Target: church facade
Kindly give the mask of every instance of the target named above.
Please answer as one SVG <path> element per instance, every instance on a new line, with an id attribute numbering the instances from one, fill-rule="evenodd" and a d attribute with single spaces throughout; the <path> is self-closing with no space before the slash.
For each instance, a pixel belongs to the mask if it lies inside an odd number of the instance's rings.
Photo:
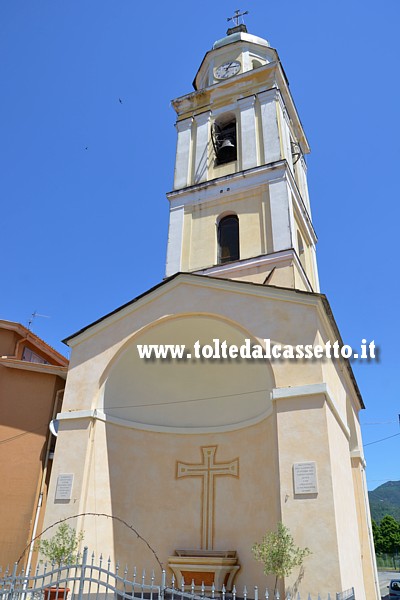
<path id="1" fill-rule="evenodd" d="M 193 92 L 172 102 L 177 114 L 177 142 L 174 188 L 168 195 L 170 210 L 166 278 L 161 284 L 65 340 L 72 349 L 47 507 L 45 526 L 75 514 L 74 526 L 85 531 L 85 543 L 93 551 L 148 569 L 163 567 L 191 583 L 231 587 L 244 585 L 273 586 L 251 554 L 252 545 L 281 521 L 289 528 L 297 545 L 311 549 L 302 573 L 295 572 L 283 582 L 286 590 L 315 594 L 332 594 L 354 587 L 357 599 L 379 597 L 365 477 L 365 465 L 358 414 L 364 405 L 350 366 L 345 359 L 308 360 L 268 355 L 270 344 L 293 348 L 342 342 L 327 300 L 319 291 L 315 245 L 317 240 L 312 222 L 305 159 L 309 147 L 276 51 L 263 39 L 250 34 L 243 25 L 237 25 L 206 54 L 195 77 Z M 158 358 L 148 350 L 161 345 L 185 350 L 182 358 Z M 121 521 L 132 525 L 146 542 L 138 538 Z"/>

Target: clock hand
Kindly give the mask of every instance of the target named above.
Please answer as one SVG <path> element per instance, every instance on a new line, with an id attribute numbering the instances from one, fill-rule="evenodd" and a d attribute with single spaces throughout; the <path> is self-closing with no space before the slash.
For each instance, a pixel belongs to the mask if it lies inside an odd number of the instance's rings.
<path id="1" fill-rule="evenodd" d="M 228 72 L 228 71 L 231 67 L 233 64 L 233 62 L 231 62 L 227 65 L 226 66 L 225 71 Z"/>

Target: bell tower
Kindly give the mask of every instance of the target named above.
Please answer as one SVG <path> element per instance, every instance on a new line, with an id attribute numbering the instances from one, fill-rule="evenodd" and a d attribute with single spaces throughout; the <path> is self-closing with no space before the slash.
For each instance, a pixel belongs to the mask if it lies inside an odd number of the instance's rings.
<path id="1" fill-rule="evenodd" d="M 170 218 L 167 257 L 166 276 L 182 271 L 238 280 L 243 280 L 311 291 L 319 291 L 315 246 L 317 238 L 312 224 L 307 182 L 307 171 L 304 157 L 310 149 L 291 95 L 288 82 L 277 53 L 266 40 L 248 33 L 245 25 L 239 23 L 236 14 L 236 25 L 228 30 L 226 37 L 216 41 L 203 60 L 193 82 L 194 91 L 171 102 L 177 114 L 177 144 L 173 190 L 167 196 L 170 203 Z"/>

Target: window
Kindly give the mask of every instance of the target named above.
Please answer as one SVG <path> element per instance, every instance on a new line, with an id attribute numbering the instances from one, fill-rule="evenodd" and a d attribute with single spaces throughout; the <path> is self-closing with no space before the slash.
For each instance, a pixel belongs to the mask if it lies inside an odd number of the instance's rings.
<path id="1" fill-rule="evenodd" d="M 216 120 L 213 127 L 213 134 L 212 138 L 216 159 L 216 164 L 219 165 L 231 162 L 237 160 L 237 146 L 236 123 L 236 119 L 234 113 L 227 113 Z"/>
<path id="2" fill-rule="evenodd" d="M 228 215 L 220 220 L 218 227 L 218 247 L 219 251 L 218 260 L 219 264 L 223 264 L 232 261 L 239 260 L 239 221 L 237 215 Z"/>
<path id="3" fill-rule="evenodd" d="M 48 361 L 33 351 L 29 348 L 25 346 L 23 349 L 22 360 L 25 361 L 34 363 L 45 364 L 49 364 Z"/>

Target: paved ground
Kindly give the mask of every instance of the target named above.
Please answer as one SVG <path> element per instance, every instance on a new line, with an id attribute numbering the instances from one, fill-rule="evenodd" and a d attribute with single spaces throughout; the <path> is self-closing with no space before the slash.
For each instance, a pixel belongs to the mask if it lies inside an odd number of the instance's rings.
<path id="1" fill-rule="evenodd" d="M 388 589 L 387 587 L 391 579 L 400 579 L 400 572 L 386 571 L 379 571 L 378 573 L 379 579 L 379 583 L 381 595 L 382 598 L 388 599 Z"/>

